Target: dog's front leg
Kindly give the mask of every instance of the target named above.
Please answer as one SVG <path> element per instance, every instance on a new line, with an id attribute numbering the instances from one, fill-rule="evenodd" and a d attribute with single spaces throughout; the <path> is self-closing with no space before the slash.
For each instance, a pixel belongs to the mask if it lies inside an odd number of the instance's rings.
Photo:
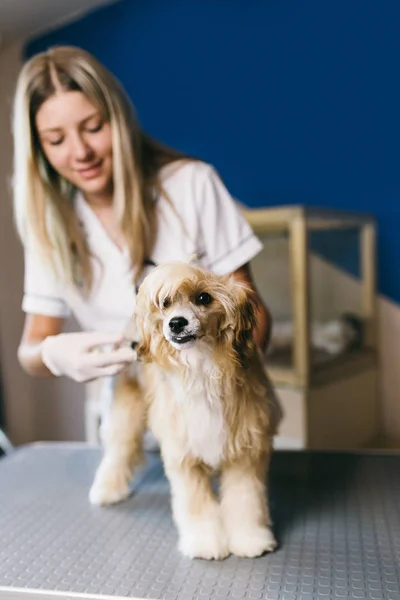
<path id="1" fill-rule="evenodd" d="M 89 497 L 91 504 L 103 505 L 116 503 L 126 498 L 130 492 L 129 487 L 134 468 L 142 461 L 142 441 L 145 424 L 145 404 L 142 392 L 136 380 L 120 379 L 116 386 L 112 402 L 107 419 L 102 428 L 102 440 L 104 448 L 104 455 L 96 473 L 94 481 L 90 491 Z"/>
<path id="2" fill-rule="evenodd" d="M 270 526 L 271 525 L 266 490 L 266 472 L 269 458 L 265 457 L 256 462 L 250 461 L 237 462 L 233 464 L 226 464 L 222 472 L 221 483 L 221 509 L 228 538 L 230 551 L 237 556 L 246 557 L 255 557 L 272 550 L 276 547 L 276 542 Z"/>
<path id="3" fill-rule="evenodd" d="M 190 558 L 219 559 L 225 558 L 230 553 L 221 517 L 219 505 L 212 490 L 209 475 L 201 465 L 191 465 L 184 462 L 180 464 L 166 465 L 166 471 L 171 487 L 173 516 L 178 529 L 179 537 L 179 548 L 182 553 Z"/>

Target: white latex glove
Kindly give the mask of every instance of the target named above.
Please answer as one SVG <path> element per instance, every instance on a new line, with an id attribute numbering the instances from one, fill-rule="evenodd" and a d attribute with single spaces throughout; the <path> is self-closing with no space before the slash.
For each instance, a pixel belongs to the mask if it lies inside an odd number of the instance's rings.
<path id="1" fill-rule="evenodd" d="M 43 363 L 56 376 L 64 375 L 78 382 L 85 382 L 102 377 L 115 375 L 136 359 L 136 353 L 131 347 L 117 347 L 124 343 L 124 337 L 119 334 L 113 334 L 97 332 L 79 332 L 60 334 L 46 337 L 41 345 L 41 355 Z M 111 345 L 114 349 L 101 350 L 103 345 Z"/>

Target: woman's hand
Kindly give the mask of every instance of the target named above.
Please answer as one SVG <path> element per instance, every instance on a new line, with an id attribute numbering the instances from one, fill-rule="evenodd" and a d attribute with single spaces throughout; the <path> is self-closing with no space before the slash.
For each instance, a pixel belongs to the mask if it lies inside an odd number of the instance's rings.
<path id="1" fill-rule="evenodd" d="M 117 347 L 125 341 L 122 335 L 97 332 L 78 332 L 76 333 L 64 333 L 46 337 L 40 345 L 41 356 L 44 364 L 54 375 L 59 376 L 64 375 L 78 382 L 85 382 L 102 377 L 115 375 L 136 359 L 136 353 L 131 347 Z M 111 347 L 108 349 L 101 349 L 106 345 Z"/>

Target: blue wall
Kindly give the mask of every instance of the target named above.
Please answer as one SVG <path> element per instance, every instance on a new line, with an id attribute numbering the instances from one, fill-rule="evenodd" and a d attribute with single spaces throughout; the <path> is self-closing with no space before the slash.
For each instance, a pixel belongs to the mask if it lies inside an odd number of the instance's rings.
<path id="1" fill-rule="evenodd" d="M 90 50 L 121 79 L 133 100 L 144 128 L 167 143 L 212 162 L 220 172 L 232 194 L 250 206 L 302 203 L 317 206 L 368 211 L 377 215 L 379 230 L 379 288 L 382 293 L 400 303 L 400 204 L 400 77 L 400 1 L 395 0 L 123 0 L 118 3 L 94 12 L 78 22 L 30 42 L 25 50 L 28 56 L 53 44 L 74 44 Z"/>

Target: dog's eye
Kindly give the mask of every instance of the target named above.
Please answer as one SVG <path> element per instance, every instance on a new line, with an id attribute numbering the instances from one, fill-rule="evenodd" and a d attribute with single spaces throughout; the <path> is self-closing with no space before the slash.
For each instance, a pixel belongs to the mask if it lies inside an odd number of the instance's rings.
<path id="1" fill-rule="evenodd" d="M 202 292 L 204 293 L 200 293 L 196 298 L 196 304 L 200 305 L 204 305 L 204 306 L 209 304 L 212 302 L 212 298 L 211 295 L 206 292 Z"/>
<path id="2" fill-rule="evenodd" d="M 171 304 L 171 300 L 167 297 L 163 300 L 163 308 L 168 308 L 170 305 Z"/>

